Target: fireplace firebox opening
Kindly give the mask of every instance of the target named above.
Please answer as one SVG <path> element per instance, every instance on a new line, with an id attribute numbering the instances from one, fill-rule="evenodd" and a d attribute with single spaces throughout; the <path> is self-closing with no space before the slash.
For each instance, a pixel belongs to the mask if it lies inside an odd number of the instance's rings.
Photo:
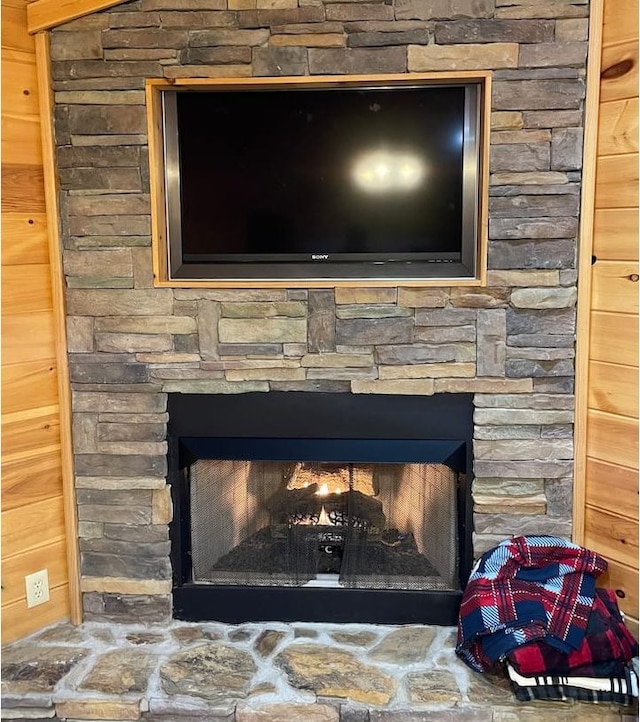
<path id="1" fill-rule="evenodd" d="M 455 623 L 462 586 L 470 565 L 470 465 L 472 403 L 469 395 L 357 397 L 345 394 L 273 392 L 235 396 L 171 396 L 169 404 L 169 462 L 175 512 L 171 531 L 174 578 L 174 617 L 194 621 L 339 621 L 391 623 Z"/>

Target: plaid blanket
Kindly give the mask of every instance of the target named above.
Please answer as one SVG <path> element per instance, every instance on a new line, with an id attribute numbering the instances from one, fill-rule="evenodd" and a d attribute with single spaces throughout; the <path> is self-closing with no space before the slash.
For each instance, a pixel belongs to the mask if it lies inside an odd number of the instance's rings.
<path id="1" fill-rule="evenodd" d="M 606 561 L 598 555 L 565 539 L 552 536 L 520 536 L 503 542 L 482 556 L 472 571 L 461 602 L 456 653 L 476 671 L 487 671 L 516 647 L 540 638 L 566 653 L 580 646 L 584 638 L 595 595 L 595 580 L 607 567 Z"/>
<path id="2" fill-rule="evenodd" d="M 625 667 L 620 675 L 613 676 L 606 678 L 596 678 L 573 676 L 524 677 L 518 674 L 508 662 L 505 668 L 513 691 L 518 701 L 530 701 L 538 699 L 547 700 L 560 700 L 564 701 L 571 699 L 594 703 L 613 703 L 626 706 L 635 705 L 638 695 L 638 678 L 636 672 L 630 667 Z"/>
<path id="3" fill-rule="evenodd" d="M 592 611 L 589 617 L 585 636 L 582 643 L 578 649 L 565 653 L 549 645 L 543 640 L 529 643 L 510 651 L 506 658 L 518 673 L 525 676 L 548 675 L 566 675 L 592 677 L 612 677 L 624 674 L 628 664 L 638 653 L 638 643 L 626 627 L 622 619 L 613 590 L 607 589 L 597 589 Z"/>

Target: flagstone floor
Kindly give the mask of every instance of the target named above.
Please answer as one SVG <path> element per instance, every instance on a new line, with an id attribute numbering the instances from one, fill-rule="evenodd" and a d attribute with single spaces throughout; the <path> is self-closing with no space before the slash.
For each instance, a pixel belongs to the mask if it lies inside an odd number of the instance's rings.
<path id="1" fill-rule="evenodd" d="M 77 627 L 66 624 L 56 625 L 2 649 L 2 719 L 99 721 L 144 720 L 151 722 L 297 722 L 559 722 L 565 720 L 627 722 L 638 719 L 637 709 L 575 702 L 517 702 L 504 678 L 473 673 L 454 655 L 455 629 L 448 627 L 257 623 L 234 626 L 213 623 L 193 624 L 175 622 L 165 627 L 87 623 Z"/>

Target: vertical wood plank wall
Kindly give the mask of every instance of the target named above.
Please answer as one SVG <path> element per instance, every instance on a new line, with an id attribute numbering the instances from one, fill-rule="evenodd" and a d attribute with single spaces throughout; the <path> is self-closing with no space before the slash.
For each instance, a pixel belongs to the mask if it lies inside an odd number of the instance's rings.
<path id="1" fill-rule="evenodd" d="M 27 34 L 26 0 L 2 0 L 2 177 L 1 198 L 2 220 L 2 372 L 2 516 L 2 642 L 6 643 L 56 621 L 69 617 L 68 573 L 62 486 L 60 426 L 56 355 L 56 325 L 54 319 L 46 217 L 39 101 L 34 39 Z M 24 575 L 44 568 L 48 569 L 51 597 L 49 602 L 30 609 L 26 607 Z"/>
<path id="2" fill-rule="evenodd" d="M 589 314 L 590 327 L 586 390 L 586 459 L 584 465 L 584 497 L 583 538 L 577 540 L 609 559 L 609 570 L 602 583 L 619 591 L 621 608 L 637 625 L 638 615 L 638 294 L 639 288 L 638 275 L 638 0 L 604 0 L 604 5 L 593 224 L 591 291 Z"/>

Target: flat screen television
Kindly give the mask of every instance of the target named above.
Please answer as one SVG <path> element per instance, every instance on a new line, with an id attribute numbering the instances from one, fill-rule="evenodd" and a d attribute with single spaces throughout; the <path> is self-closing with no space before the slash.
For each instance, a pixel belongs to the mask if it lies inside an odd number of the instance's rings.
<path id="1" fill-rule="evenodd" d="M 171 88 L 162 91 L 162 109 L 166 229 L 169 278 L 244 281 L 330 281 L 476 278 L 478 274 L 482 194 L 484 77 L 441 81 L 404 75 L 354 81 L 308 79 L 304 82 L 256 82 Z"/>

